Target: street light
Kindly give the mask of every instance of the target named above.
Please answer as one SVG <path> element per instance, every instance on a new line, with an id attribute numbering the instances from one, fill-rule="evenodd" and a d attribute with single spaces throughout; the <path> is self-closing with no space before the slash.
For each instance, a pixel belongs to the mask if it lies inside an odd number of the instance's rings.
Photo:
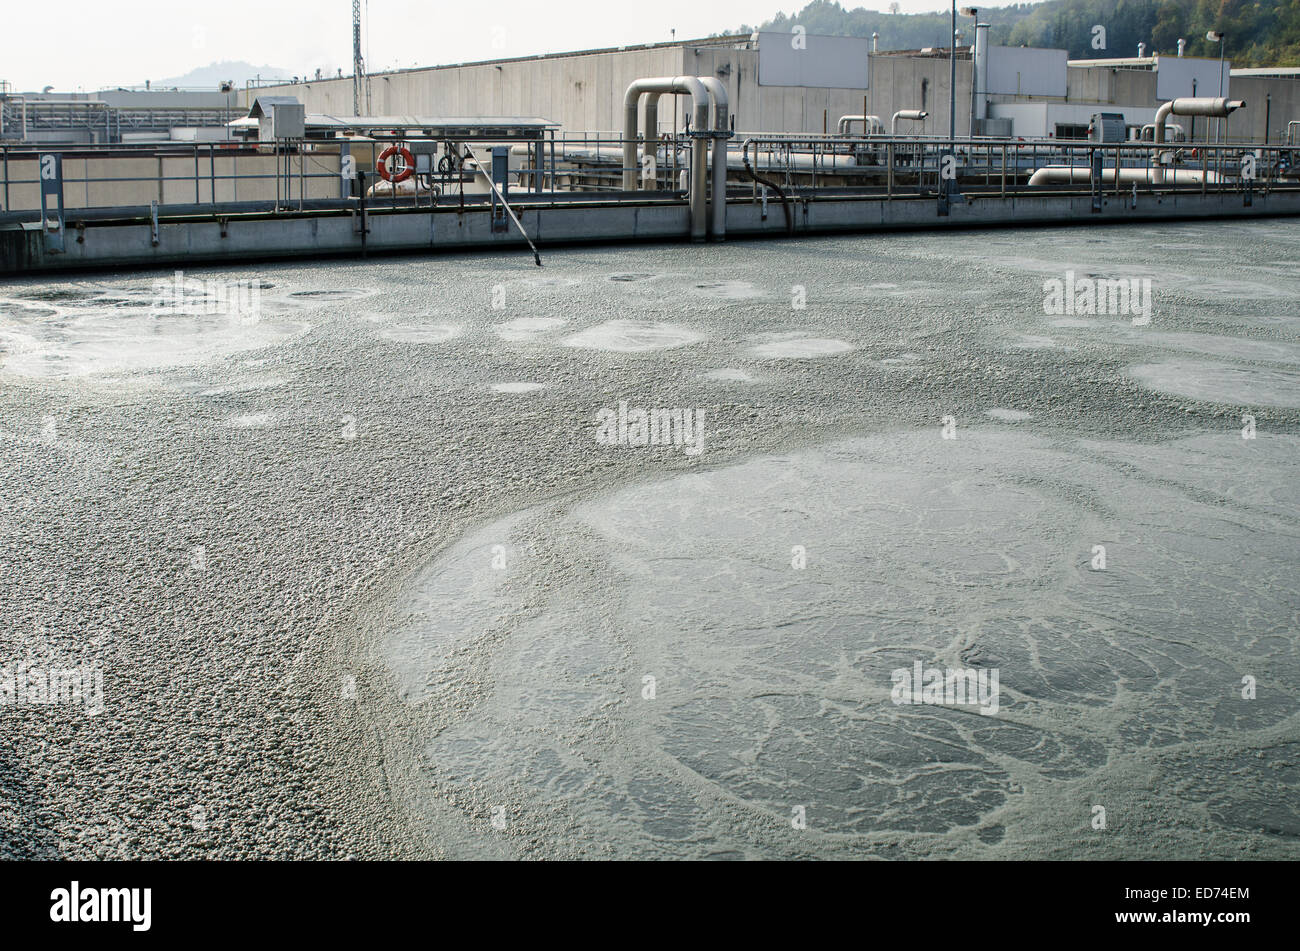
<path id="1" fill-rule="evenodd" d="M 1220 48 L 1219 98 L 1224 97 L 1223 80 L 1224 55 L 1226 35 L 1221 32 L 1212 30 L 1207 32 L 1206 39 L 1211 42 L 1219 42 Z M 1220 137 L 1221 122 L 1216 122 L 1216 133 L 1215 140 L 1217 145 Z"/>
<path id="2" fill-rule="evenodd" d="M 950 131 L 948 146 L 943 155 L 955 155 L 955 88 L 956 66 L 955 56 L 956 28 L 956 17 L 957 13 L 956 0 L 952 0 L 951 5 L 950 54 L 950 81 L 949 85 L 950 99 L 949 105 Z M 939 196 L 941 213 L 946 215 L 951 183 L 942 173 L 943 166 L 941 157 L 939 188 Z"/>
<path id="3" fill-rule="evenodd" d="M 955 0 L 952 0 L 951 7 L 950 54 L 950 141 L 950 149 L 955 141 L 955 40 L 957 31 L 956 26 L 956 11 Z"/>
<path id="4" fill-rule="evenodd" d="M 975 52 L 975 44 L 979 42 L 978 27 L 978 9 L 973 7 L 964 7 L 960 9 L 961 16 L 974 18 L 975 22 L 974 27 L 974 40 L 971 47 L 972 81 L 970 123 L 969 133 L 972 138 L 975 134 L 978 90 L 978 67 Z"/>

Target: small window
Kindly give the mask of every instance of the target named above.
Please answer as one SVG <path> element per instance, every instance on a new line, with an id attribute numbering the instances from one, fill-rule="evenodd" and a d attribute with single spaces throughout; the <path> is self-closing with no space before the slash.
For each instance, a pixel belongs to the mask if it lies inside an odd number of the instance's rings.
<path id="1" fill-rule="evenodd" d="M 1087 140 L 1089 137 L 1089 125 L 1066 124 L 1058 123 L 1055 127 L 1055 137 L 1059 139 L 1076 140 Z"/>

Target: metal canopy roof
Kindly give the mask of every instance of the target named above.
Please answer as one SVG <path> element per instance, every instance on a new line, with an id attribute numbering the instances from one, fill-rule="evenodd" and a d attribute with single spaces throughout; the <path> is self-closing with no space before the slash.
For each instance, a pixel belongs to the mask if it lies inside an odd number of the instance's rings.
<path id="1" fill-rule="evenodd" d="M 540 138 L 546 130 L 559 128 L 559 123 L 539 117 L 521 116 L 467 116 L 435 117 L 404 115 L 382 116 L 337 116 L 325 114 L 307 114 L 304 120 L 307 137 L 332 137 L 340 132 L 369 137 L 418 136 L 433 138 L 474 139 L 489 140 L 493 139 Z M 268 117 L 276 106 L 302 104 L 293 96 L 258 96 L 245 119 L 229 123 L 233 127 L 251 127 L 261 118 Z"/>
<path id="2" fill-rule="evenodd" d="M 297 97 L 287 96 L 259 96 L 255 100 L 253 105 L 248 115 L 250 119 L 270 118 L 272 108 L 281 105 L 301 105 Z"/>
<path id="3" fill-rule="evenodd" d="M 498 116 L 457 117 L 392 116 L 368 116 L 340 117 L 322 114 L 310 114 L 305 118 L 308 135 L 326 133 L 351 133 L 369 136 L 416 135 L 434 138 L 472 139 L 529 138 L 540 137 L 546 130 L 558 128 L 558 123 L 539 117 Z"/>

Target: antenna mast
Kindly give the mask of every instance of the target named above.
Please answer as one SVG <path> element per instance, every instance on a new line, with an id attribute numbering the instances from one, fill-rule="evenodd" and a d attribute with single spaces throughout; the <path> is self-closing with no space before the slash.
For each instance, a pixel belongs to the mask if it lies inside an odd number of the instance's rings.
<path id="1" fill-rule="evenodd" d="M 354 116 L 361 115 L 362 88 L 365 81 L 365 66 L 362 54 L 361 39 L 361 0 L 352 0 L 354 92 Z"/>

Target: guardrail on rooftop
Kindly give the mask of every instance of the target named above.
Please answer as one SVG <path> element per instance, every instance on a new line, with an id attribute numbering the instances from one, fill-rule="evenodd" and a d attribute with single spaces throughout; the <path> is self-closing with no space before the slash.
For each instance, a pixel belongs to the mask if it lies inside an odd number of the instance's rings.
<path id="1" fill-rule="evenodd" d="M 366 201 L 372 211 L 426 208 L 439 204 L 493 202 L 485 177 L 494 174 L 491 149 L 484 145 L 395 138 L 302 140 L 284 147 L 226 142 L 64 147 L 0 146 L 0 222 L 41 221 L 58 230 L 65 220 L 136 214 L 143 208 L 153 215 L 271 213 L 354 208 Z M 767 188 L 814 198 L 821 194 L 886 199 L 938 197 L 942 203 L 962 195 L 1040 193 L 1046 190 L 1092 191 L 1095 196 L 1154 191 L 1247 192 L 1300 187 L 1300 147 L 1192 143 L 1032 141 L 911 136 L 753 135 L 728 142 L 729 193 L 735 198 L 747 184 L 753 198 Z M 548 133 L 544 138 L 507 145 L 511 203 L 584 195 L 613 200 L 679 199 L 688 189 L 690 135 L 663 135 L 639 148 L 638 192 L 623 192 L 623 139 L 617 133 Z M 380 153 L 392 144 L 407 144 L 419 167 L 405 186 L 389 187 L 375 172 Z"/>

